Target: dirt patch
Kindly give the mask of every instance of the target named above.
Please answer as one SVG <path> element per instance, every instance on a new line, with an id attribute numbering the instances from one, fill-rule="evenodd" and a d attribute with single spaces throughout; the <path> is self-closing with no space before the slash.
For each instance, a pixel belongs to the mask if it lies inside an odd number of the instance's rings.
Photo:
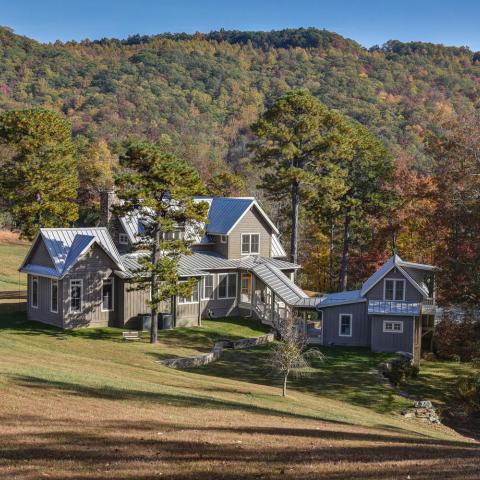
<path id="1" fill-rule="evenodd" d="M 28 245 L 29 242 L 20 238 L 18 234 L 7 230 L 0 230 L 0 245 Z"/>

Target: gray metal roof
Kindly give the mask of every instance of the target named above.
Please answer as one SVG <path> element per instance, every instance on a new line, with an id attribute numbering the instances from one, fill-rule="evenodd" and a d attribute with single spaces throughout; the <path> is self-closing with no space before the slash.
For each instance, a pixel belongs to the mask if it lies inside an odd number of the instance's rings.
<path id="1" fill-rule="evenodd" d="M 56 269 L 52 267 L 48 267 L 40 265 L 32 264 L 27 264 L 22 266 L 20 270 L 24 273 L 32 274 L 35 275 L 39 275 L 47 277 L 58 278 L 59 275 Z"/>
<path id="2" fill-rule="evenodd" d="M 357 303 L 366 301 L 366 299 L 361 296 L 361 290 L 350 291 L 338 292 L 327 294 L 321 297 L 311 297 L 297 303 L 297 307 L 304 308 L 320 308 L 333 306 L 345 304 Z"/>
<path id="3" fill-rule="evenodd" d="M 120 269 L 123 269 L 121 262 L 119 253 L 106 228 L 102 227 L 94 228 L 41 228 L 39 234 L 45 245 L 55 267 L 55 276 L 62 277 L 94 241 L 98 244 Z M 32 265 L 22 265 L 21 270 L 26 271 L 27 266 L 30 270 Z"/>
<path id="4" fill-rule="evenodd" d="M 206 227 L 206 232 L 212 234 L 228 234 L 229 232 L 246 211 L 250 209 L 254 202 L 254 198 L 239 198 L 215 197 L 211 199 L 210 206 L 208 213 L 208 221 Z"/>
<path id="5" fill-rule="evenodd" d="M 287 255 L 277 235 L 276 234 L 272 234 L 271 239 L 271 253 L 272 257 L 286 257 Z"/>
<path id="6" fill-rule="evenodd" d="M 248 255 L 250 256 L 244 256 L 239 259 L 235 261 L 238 268 L 252 268 L 255 264 L 262 263 L 267 263 L 281 270 L 288 270 L 297 269 L 301 267 L 299 265 L 275 258 L 258 256 Z"/>

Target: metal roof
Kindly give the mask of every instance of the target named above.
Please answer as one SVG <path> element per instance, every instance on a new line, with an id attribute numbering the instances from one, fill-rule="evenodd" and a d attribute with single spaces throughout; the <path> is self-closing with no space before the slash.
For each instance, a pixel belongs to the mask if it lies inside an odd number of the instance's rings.
<path id="1" fill-rule="evenodd" d="M 267 263 L 276 267 L 281 270 L 289 270 L 301 268 L 300 265 L 274 258 L 269 257 L 265 257 L 253 255 L 244 256 L 239 259 L 235 261 L 238 268 L 252 268 L 255 264 L 262 263 Z"/>
<path id="2" fill-rule="evenodd" d="M 297 307 L 304 308 L 320 308 L 353 303 L 365 302 L 367 300 L 361 296 L 361 290 L 355 290 L 351 291 L 338 292 L 327 294 L 321 297 L 311 297 L 303 300 L 297 303 Z"/>
<path id="3" fill-rule="evenodd" d="M 59 275 L 56 269 L 52 267 L 48 267 L 40 265 L 34 264 L 27 264 L 22 266 L 20 270 L 24 273 L 43 276 L 47 277 L 58 278 Z"/>
<path id="4" fill-rule="evenodd" d="M 39 235 L 45 245 L 55 267 L 55 276 L 62 277 L 94 241 L 97 243 L 120 269 L 123 269 L 119 253 L 106 228 L 102 227 L 94 228 L 41 228 Z M 22 265 L 21 270 L 26 272 L 26 266 Z"/>
<path id="5" fill-rule="evenodd" d="M 210 200 L 210 207 L 208 213 L 208 221 L 206 227 L 207 234 L 220 234 L 227 235 L 229 232 L 238 221 L 250 208 L 254 202 L 254 198 L 241 198 L 215 197 Z"/>

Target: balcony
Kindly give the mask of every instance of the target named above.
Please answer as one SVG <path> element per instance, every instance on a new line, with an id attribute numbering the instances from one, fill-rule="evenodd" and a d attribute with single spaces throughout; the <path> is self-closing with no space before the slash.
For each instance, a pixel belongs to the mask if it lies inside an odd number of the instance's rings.
<path id="1" fill-rule="evenodd" d="M 368 314 L 382 314 L 405 315 L 420 315 L 422 303 L 417 302 L 393 301 L 394 300 L 370 300 L 368 303 Z"/>

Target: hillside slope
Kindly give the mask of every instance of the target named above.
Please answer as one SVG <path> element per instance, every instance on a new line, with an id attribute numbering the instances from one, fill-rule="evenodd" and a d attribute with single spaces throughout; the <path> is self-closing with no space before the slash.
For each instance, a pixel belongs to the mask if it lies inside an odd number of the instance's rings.
<path id="1" fill-rule="evenodd" d="M 383 46 L 366 50 L 353 41 L 329 32 L 312 29 L 285 30 L 278 32 L 215 32 L 205 35 L 168 34 L 149 37 L 134 36 L 124 41 L 112 40 L 44 44 L 16 35 L 5 27 L 0 32 L 0 108 L 7 109 L 39 105 L 63 112 L 71 121 L 77 137 L 104 138 L 114 145 L 127 137 L 140 136 L 155 140 L 170 138 L 179 153 L 198 166 L 205 176 L 225 160 L 242 172 L 242 159 L 247 157 L 248 126 L 265 106 L 289 88 L 305 86 L 329 106 L 339 109 L 370 127 L 386 141 L 393 150 L 402 150 L 409 154 L 419 168 L 428 168 L 422 145 L 425 132 L 433 127 L 433 122 L 457 113 L 477 109 L 480 90 L 480 65 L 477 55 L 465 48 L 449 48 L 434 44 L 389 42 Z"/>
<path id="2" fill-rule="evenodd" d="M 168 369 L 153 362 L 159 356 L 188 353 L 185 347 L 190 341 L 190 353 L 205 349 L 215 333 L 213 321 L 204 330 L 188 329 L 162 332 L 158 348 L 144 343 L 123 343 L 120 332 L 109 330 L 86 330 L 63 333 L 45 326 L 24 322 L 22 315 L 0 317 L 0 398 L 1 406 L 0 439 L 0 478 L 91 479 L 95 478 L 136 479 L 164 478 L 185 479 L 289 478 L 294 479 L 372 479 L 419 478 L 478 479 L 480 450 L 478 445 L 443 427 L 431 427 L 317 394 L 292 390 L 290 398 L 282 399 L 279 388 L 270 386 L 267 378 L 261 384 L 222 378 L 200 371 L 185 372 Z M 242 336 L 254 333 L 246 326 L 239 326 L 238 331 Z"/>

